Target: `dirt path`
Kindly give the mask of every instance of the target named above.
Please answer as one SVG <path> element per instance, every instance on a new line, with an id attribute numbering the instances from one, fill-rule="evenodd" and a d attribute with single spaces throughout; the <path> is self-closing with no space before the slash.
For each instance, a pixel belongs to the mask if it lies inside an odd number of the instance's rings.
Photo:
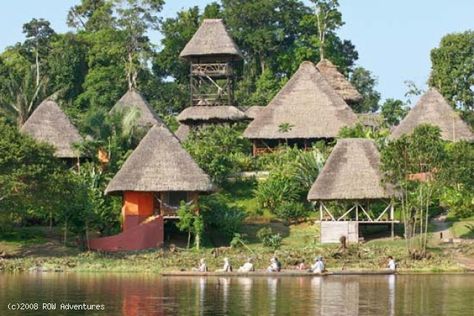
<path id="1" fill-rule="evenodd" d="M 444 214 L 440 215 L 436 216 L 438 217 L 433 218 L 431 222 L 434 226 L 435 227 L 434 232 L 433 238 L 443 242 L 448 242 L 454 238 L 454 237 L 450 229 L 451 224 L 445 221 L 447 216 L 445 216 L 447 215 Z"/>

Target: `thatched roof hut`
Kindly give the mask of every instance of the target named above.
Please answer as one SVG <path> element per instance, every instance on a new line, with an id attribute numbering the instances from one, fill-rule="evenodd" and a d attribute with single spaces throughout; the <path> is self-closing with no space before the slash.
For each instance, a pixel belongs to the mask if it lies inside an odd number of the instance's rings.
<path id="1" fill-rule="evenodd" d="M 197 125 L 207 123 L 232 122 L 246 120 L 247 118 L 244 112 L 243 112 L 234 106 L 193 106 L 186 108 L 177 116 L 177 120 L 181 123 L 186 123 L 189 125 Z"/>
<path id="2" fill-rule="evenodd" d="M 336 66 L 326 59 L 322 59 L 316 66 L 320 72 L 338 94 L 349 104 L 353 103 L 357 103 L 362 101 L 363 97 L 345 77 L 338 71 Z"/>
<path id="3" fill-rule="evenodd" d="M 178 128 L 174 134 L 181 142 L 185 141 L 189 135 L 189 134 L 191 131 L 190 127 L 189 126 L 184 124 L 180 124 Z"/>
<path id="4" fill-rule="evenodd" d="M 273 99 L 257 116 L 248 126 L 244 133 L 245 137 L 252 139 L 304 139 L 335 138 L 342 127 L 353 125 L 357 122 L 357 117 L 346 103 L 322 76 L 313 63 L 307 61 L 302 63 L 297 71 Z M 282 129 L 282 125 L 288 127 Z"/>
<path id="5" fill-rule="evenodd" d="M 128 111 L 133 108 L 137 109 L 140 115 L 138 119 L 138 125 L 144 127 L 150 127 L 156 124 L 162 125 L 164 124 L 160 117 L 156 113 L 150 105 L 140 93 L 134 89 L 132 89 L 127 91 L 117 103 L 113 107 L 109 113 L 123 113 Z"/>
<path id="6" fill-rule="evenodd" d="M 55 156 L 59 158 L 78 158 L 78 152 L 73 148 L 73 144 L 82 142 L 83 140 L 75 126 L 71 122 L 64 112 L 60 108 L 54 100 L 46 99 L 38 106 L 21 128 L 21 131 L 31 136 L 38 141 L 45 142 L 55 147 Z"/>
<path id="7" fill-rule="evenodd" d="M 179 191 L 184 191 L 205 192 L 214 190 L 210 179 L 185 150 L 181 146 L 179 141 L 166 127 L 159 125 L 154 125 L 149 131 L 121 168 L 108 185 L 106 189 L 107 194 L 116 192 L 131 191 L 156 192 Z"/>
<path id="8" fill-rule="evenodd" d="M 337 143 L 325 164 L 321 172 L 312 186 L 308 194 L 308 200 L 356 200 L 379 199 L 390 198 L 393 194 L 392 190 L 384 187 L 382 183 L 382 173 L 380 169 L 380 155 L 374 141 L 367 139 L 340 139 Z"/>
<path id="9" fill-rule="evenodd" d="M 248 118 L 254 120 L 257 116 L 261 111 L 264 107 L 265 106 L 251 106 L 244 110 L 246 111 L 244 112 L 247 117 Z"/>
<path id="10" fill-rule="evenodd" d="M 451 141 L 464 140 L 472 141 L 474 138 L 473 134 L 469 127 L 453 109 L 438 91 L 434 88 L 430 88 L 420 99 L 416 105 L 410 111 L 405 118 L 401 121 L 399 125 L 394 128 L 390 136 L 391 139 L 396 139 L 405 134 L 410 134 L 419 124 L 429 124 L 437 126 L 441 129 L 441 137 L 445 140 Z"/>
<path id="11" fill-rule="evenodd" d="M 224 56 L 230 59 L 237 60 L 242 59 L 242 53 L 228 33 L 222 20 L 223 19 L 205 19 L 191 39 L 186 45 L 179 55 L 182 58 L 190 60 L 206 56 Z"/>

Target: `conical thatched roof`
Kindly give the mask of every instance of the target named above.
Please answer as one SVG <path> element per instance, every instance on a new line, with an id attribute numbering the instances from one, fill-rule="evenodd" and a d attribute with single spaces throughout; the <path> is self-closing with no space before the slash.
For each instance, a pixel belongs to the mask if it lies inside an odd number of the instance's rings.
<path id="1" fill-rule="evenodd" d="M 243 112 L 234 106 L 191 106 L 186 108 L 177 116 L 177 120 L 182 123 L 185 122 L 191 123 L 196 122 L 200 123 L 213 122 L 232 122 L 246 120 L 247 118 L 244 112 Z"/>
<path id="2" fill-rule="evenodd" d="M 178 128 L 175 133 L 174 133 L 177 138 L 182 142 L 186 140 L 191 130 L 189 126 L 184 124 L 180 124 Z"/>
<path id="3" fill-rule="evenodd" d="M 346 102 L 351 103 L 355 103 L 360 102 L 363 98 L 362 96 L 346 78 L 338 71 L 336 66 L 326 59 L 322 59 L 316 66 L 321 73 L 324 77 L 336 91 Z"/>
<path id="4" fill-rule="evenodd" d="M 135 107 L 139 112 L 140 116 L 138 120 L 138 125 L 143 127 L 147 126 L 150 127 L 156 124 L 164 125 L 163 122 L 150 105 L 140 93 L 133 89 L 127 91 L 122 97 L 113 107 L 109 113 L 120 112 L 125 112 Z"/>
<path id="5" fill-rule="evenodd" d="M 468 126 L 452 108 L 439 92 L 434 88 L 430 88 L 420 99 L 416 105 L 409 112 L 405 118 L 401 121 L 399 125 L 394 128 L 389 138 L 395 139 L 398 138 L 404 134 L 410 134 L 418 126 L 422 124 L 429 124 L 437 126 L 441 129 L 441 137 L 445 140 L 451 141 L 464 140 L 474 140 L 473 134 Z"/>
<path id="6" fill-rule="evenodd" d="M 181 146 L 179 141 L 166 127 L 159 125 L 155 125 L 148 132 L 121 168 L 108 185 L 106 189 L 106 193 L 129 191 L 161 192 L 166 191 L 200 191 L 202 192 L 214 190 L 212 184 L 209 178 L 186 151 Z"/>
<path id="7" fill-rule="evenodd" d="M 73 148 L 73 144 L 82 142 L 83 140 L 78 131 L 66 115 L 60 108 L 56 102 L 52 100 L 46 99 L 38 106 L 21 128 L 22 131 L 30 135 L 35 139 L 42 142 L 45 142 L 55 147 L 55 156 L 59 158 L 74 158 L 78 157 L 78 152 Z"/>
<path id="8" fill-rule="evenodd" d="M 393 195 L 393 191 L 384 189 L 381 182 L 382 178 L 382 173 L 380 170 L 380 155 L 373 140 L 365 139 L 340 139 L 337 143 L 316 180 L 312 186 L 308 194 L 308 200 L 355 200 L 388 198 Z"/>
<path id="9" fill-rule="evenodd" d="M 324 78 L 312 62 L 303 62 L 297 71 L 280 91 L 266 107 L 262 109 L 256 117 L 249 125 L 245 131 L 244 136 L 251 139 L 294 139 L 335 138 L 342 127 L 357 123 L 357 117 L 349 107 Z"/>
<path id="10" fill-rule="evenodd" d="M 191 39 L 186 45 L 180 54 L 180 58 L 189 58 L 213 55 L 225 55 L 234 57 L 236 59 L 242 59 L 242 55 L 238 47 L 228 33 L 222 20 L 220 19 L 205 19 Z"/>

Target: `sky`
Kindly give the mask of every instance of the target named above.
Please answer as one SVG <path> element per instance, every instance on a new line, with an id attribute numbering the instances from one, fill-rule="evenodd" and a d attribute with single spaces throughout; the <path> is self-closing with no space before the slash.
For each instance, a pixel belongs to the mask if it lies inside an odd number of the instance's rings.
<path id="1" fill-rule="evenodd" d="M 474 30 L 474 0 L 340 0 L 340 8 L 345 24 L 338 32 L 341 37 L 352 41 L 359 53 L 357 64 L 370 70 L 378 81 L 377 90 L 381 92 L 383 99 L 392 98 L 405 99 L 404 95 L 407 89 L 404 81 L 411 80 L 419 87 L 425 89 L 431 66 L 430 57 L 431 49 L 438 46 L 442 36 L 448 33 Z M 0 14 L 0 52 L 8 46 L 24 40 L 22 25 L 33 18 L 44 18 L 50 21 L 56 32 L 67 32 L 66 18 L 68 9 L 80 0 L 17 0 L 2 2 Z M 181 9 L 196 5 L 204 7 L 211 0 L 167 0 L 161 17 L 172 17 Z M 160 34 L 154 33 L 150 37 L 155 44 L 159 44 Z"/>

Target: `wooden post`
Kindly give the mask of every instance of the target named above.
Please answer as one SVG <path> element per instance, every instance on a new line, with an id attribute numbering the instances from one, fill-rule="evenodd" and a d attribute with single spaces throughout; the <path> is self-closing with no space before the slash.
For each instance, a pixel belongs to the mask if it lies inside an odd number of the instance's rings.
<path id="1" fill-rule="evenodd" d="M 356 201 L 355 205 L 356 219 L 357 223 L 359 220 L 358 214 L 359 208 L 358 207 L 358 203 Z"/>
<path id="2" fill-rule="evenodd" d="M 320 222 L 322 222 L 323 218 L 323 206 L 321 201 L 320 204 L 320 208 L 319 206 L 320 214 Z"/>
<path id="3" fill-rule="evenodd" d="M 390 210 L 391 229 L 391 238 L 394 239 L 394 210 L 393 201 L 391 201 Z"/>

